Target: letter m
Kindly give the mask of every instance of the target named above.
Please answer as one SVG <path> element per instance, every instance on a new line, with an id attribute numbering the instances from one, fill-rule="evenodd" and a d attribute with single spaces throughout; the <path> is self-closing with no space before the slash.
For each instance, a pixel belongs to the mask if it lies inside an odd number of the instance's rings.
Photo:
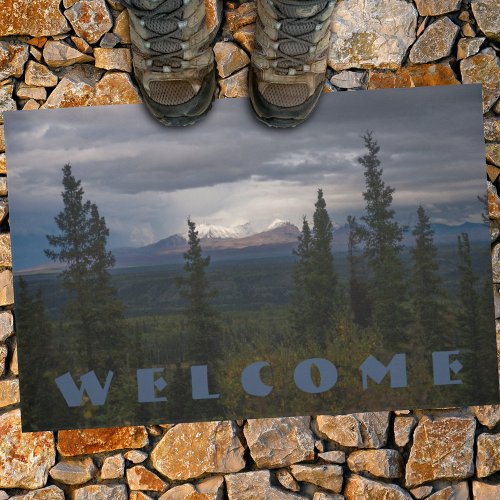
<path id="1" fill-rule="evenodd" d="M 406 356 L 403 352 L 399 354 L 395 354 L 390 362 L 386 366 L 379 361 L 373 356 L 370 354 L 360 367 L 362 374 L 363 388 L 365 391 L 368 387 L 368 377 L 374 380 L 379 385 L 388 372 L 390 372 L 390 387 L 393 388 L 407 387 L 406 360 Z"/>
<path id="2" fill-rule="evenodd" d="M 92 405 L 99 406 L 105 403 L 113 375 L 112 371 L 108 372 L 104 386 L 103 388 L 93 370 L 80 377 L 81 384 L 80 387 L 77 386 L 69 372 L 55 379 L 57 385 L 69 407 L 76 407 L 81 406 L 82 400 L 85 392 L 87 393 Z"/>

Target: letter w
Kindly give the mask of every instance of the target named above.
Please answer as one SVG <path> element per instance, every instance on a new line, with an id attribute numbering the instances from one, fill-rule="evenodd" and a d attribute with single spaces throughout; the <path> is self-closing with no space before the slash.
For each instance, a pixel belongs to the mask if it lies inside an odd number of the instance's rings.
<path id="1" fill-rule="evenodd" d="M 69 407 L 76 407 L 81 406 L 84 393 L 87 393 L 92 404 L 96 406 L 104 405 L 113 375 L 112 371 L 108 372 L 104 386 L 103 388 L 93 370 L 79 377 L 82 385 L 78 388 L 69 372 L 55 379 L 56 384 L 64 397 Z"/>

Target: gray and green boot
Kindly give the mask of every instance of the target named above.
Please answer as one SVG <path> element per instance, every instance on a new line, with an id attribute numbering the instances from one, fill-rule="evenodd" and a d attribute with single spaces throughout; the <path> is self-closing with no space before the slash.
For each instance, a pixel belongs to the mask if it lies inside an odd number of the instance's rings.
<path id="1" fill-rule="evenodd" d="M 156 119 L 166 126 L 181 126 L 193 124 L 209 111 L 215 94 L 216 80 L 213 51 L 211 45 L 218 29 L 218 25 L 209 30 L 205 21 L 205 7 L 204 0 L 120 0 L 129 10 L 134 74 L 141 91 L 144 102 Z M 220 9 L 223 2 L 218 2 Z"/>
<path id="2" fill-rule="evenodd" d="M 258 118 L 269 126 L 278 127 L 293 127 L 305 121 L 313 111 L 319 99 L 325 80 L 330 33 L 330 21 L 335 1 L 315 0 L 257 0 L 257 22 L 255 48 L 252 55 L 249 82 L 249 93 L 252 106 Z"/>

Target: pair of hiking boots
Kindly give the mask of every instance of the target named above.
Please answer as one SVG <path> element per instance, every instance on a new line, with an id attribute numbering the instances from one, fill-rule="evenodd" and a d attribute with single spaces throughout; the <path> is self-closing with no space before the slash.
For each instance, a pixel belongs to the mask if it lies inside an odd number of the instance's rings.
<path id="1" fill-rule="evenodd" d="M 129 10 L 134 71 L 145 103 L 156 119 L 166 126 L 183 126 L 193 124 L 209 111 L 216 91 L 216 75 L 212 45 L 219 26 L 209 28 L 205 20 L 205 0 L 120 0 Z M 329 27 L 334 1 L 324 0 L 257 0 L 257 20 L 255 48 L 251 58 L 249 77 L 249 94 L 251 103 L 258 118 L 268 125 L 276 127 L 292 127 L 306 120 L 315 107 L 321 93 L 325 77 L 330 32 Z M 222 0 L 217 0 L 219 12 L 217 19 L 221 19 Z"/>

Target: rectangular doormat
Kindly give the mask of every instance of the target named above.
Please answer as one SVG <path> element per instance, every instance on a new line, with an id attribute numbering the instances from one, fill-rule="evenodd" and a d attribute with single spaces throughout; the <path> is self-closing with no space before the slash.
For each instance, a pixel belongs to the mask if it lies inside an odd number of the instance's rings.
<path id="1" fill-rule="evenodd" d="M 312 119 L 295 129 L 275 130 L 256 122 L 245 99 L 217 101 L 208 117 L 195 126 L 178 129 L 161 127 L 138 105 L 13 112 L 5 113 L 16 321 L 18 335 L 23 429 L 29 431 L 318 414 L 333 414 L 407 408 L 426 408 L 498 403 L 498 383 L 480 86 L 459 86 L 324 94 Z"/>

